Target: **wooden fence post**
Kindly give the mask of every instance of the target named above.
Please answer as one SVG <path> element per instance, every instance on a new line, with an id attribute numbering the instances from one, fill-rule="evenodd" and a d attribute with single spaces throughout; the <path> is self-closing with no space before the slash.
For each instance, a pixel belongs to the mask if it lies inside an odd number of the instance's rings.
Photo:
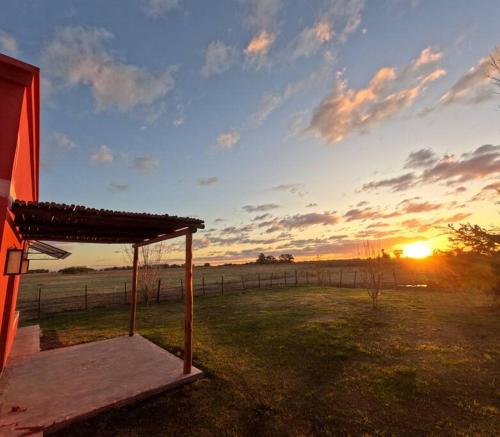
<path id="1" fill-rule="evenodd" d="M 261 280 L 260 273 L 258 273 L 258 287 L 260 290 L 261 286 Z"/>
<path id="2" fill-rule="evenodd" d="M 357 271 L 354 271 L 354 275 L 353 288 L 357 288 L 356 287 Z"/>
<path id="3" fill-rule="evenodd" d="M 287 273 L 285 270 L 284 274 L 284 278 L 285 288 L 287 285 Z"/>
<path id="4" fill-rule="evenodd" d="M 85 288 L 85 310 L 88 310 L 88 288 L 86 283 Z"/>
<path id="5" fill-rule="evenodd" d="M 342 280 L 343 272 L 344 271 L 340 270 L 339 284 L 339 288 L 342 288 Z"/>
<path id="6" fill-rule="evenodd" d="M 393 269 L 394 286 L 397 290 L 398 286 L 397 280 L 396 276 L 396 273 Z"/>
<path id="7" fill-rule="evenodd" d="M 243 290 L 246 290 L 245 281 L 244 282 L 244 277 L 245 276 L 241 275 L 241 279 L 242 287 Z"/>
<path id="8" fill-rule="evenodd" d="M 158 279 L 157 294 L 157 302 L 159 305 L 160 301 L 160 297 L 161 283 L 161 279 Z"/>
<path id="9" fill-rule="evenodd" d="M 225 294 L 224 293 L 224 277 L 225 276 L 221 275 L 221 295 Z"/>
<path id="10" fill-rule="evenodd" d="M 205 285 L 205 279 L 203 274 L 202 279 L 202 290 L 203 296 L 206 296 Z"/>
<path id="11" fill-rule="evenodd" d="M 306 271 L 306 284 L 309 285 L 309 273 L 310 272 Z"/>
<path id="12" fill-rule="evenodd" d="M 38 292 L 38 319 L 42 318 L 41 317 L 41 295 L 42 291 L 41 287 L 39 287 Z"/>
<path id="13" fill-rule="evenodd" d="M 184 288 L 183 281 L 184 280 L 180 279 L 180 286 L 181 298 L 183 298 L 184 294 Z"/>
<path id="14" fill-rule="evenodd" d="M 298 284 L 298 274 L 296 269 L 295 271 L 295 285 L 297 288 Z"/>

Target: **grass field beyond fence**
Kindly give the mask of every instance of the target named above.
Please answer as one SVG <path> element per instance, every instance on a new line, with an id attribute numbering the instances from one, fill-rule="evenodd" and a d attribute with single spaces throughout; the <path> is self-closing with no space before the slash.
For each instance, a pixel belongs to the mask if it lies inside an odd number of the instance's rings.
<path id="1" fill-rule="evenodd" d="M 341 434 L 438 435 L 496 435 L 500 421 L 500 327 L 499 308 L 490 297 L 476 294 L 400 290 L 381 294 L 378 310 L 373 310 L 365 290 L 310 287 L 270 289 L 264 294 L 257 290 L 196 300 L 195 309 L 194 361 L 206 374 L 205 378 L 191 385 L 140 404 L 103 415 L 65 431 L 61 435 L 133 436 L 188 435 L 337 435 Z M 41 320 L 43 348 L 56 347 L 126 334 L 128 320 L 127 308 L 108 308 L 55 316 Z M 138 309 L 138 329 L 141 334 L 174 353 L 182 355 L 183 335 L 182 302 L 172 301 Z"/>
<path id="2" fill-rule="evenodd" d="M 194 269 L 193 282 L 195 296 L 202 296 L 243 291 L 250 289 L 270 289 L 291 286 L 309 285 L 357 288 L 362 287 L 364 274 L 362 261 L 352 260 L 351 261 L 307 262 L 284 264 L 259 265 L 255 264 L 208 267 L 196 266 Z M 82 274 L 43 273 L 26 275 L 22 278 L 18 306 L 24 320 L 61 312 L 127 304 L 130 300 L 131 282 L 131 270 L 117 270 L 115 271 L 98 271 Z M 389 260 L 384 265 L 381 288 L 394 289 L 400 286 L 426 284 L 432 282 L 432 275 L 426 270 L 426 264 L 417 260 Z M 159 277 L 150 293 L 150 299 L 152 303 L 182 298 L 183 289 L 184 271 L 182 267 L 159 269 Z M 143 295 L 139 290 L 138 300 L 143 302 Z"/>

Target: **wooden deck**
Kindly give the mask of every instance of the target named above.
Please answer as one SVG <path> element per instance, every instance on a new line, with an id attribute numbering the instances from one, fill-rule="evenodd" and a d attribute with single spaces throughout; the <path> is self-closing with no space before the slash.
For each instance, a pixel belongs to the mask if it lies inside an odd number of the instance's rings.
<path id="1" fill-rule="evenodd" d="M 112 339 L 45 351 L 37 352 L 37 344 L 33 337 L 39 335 L 39 330 L 31 328 L 20 328 L 15 340 L 12 359 L 0 378 L 0 435 L 33 435 L 62 428 L 75 421 L 85 419 L 106 410 L 136 402 L 150 396 L 193 381 L 202 376 L 202 372 L 194 367 L 189 375 L 183 374 L 183 361 L 139 335 L 119 337 Z"/>

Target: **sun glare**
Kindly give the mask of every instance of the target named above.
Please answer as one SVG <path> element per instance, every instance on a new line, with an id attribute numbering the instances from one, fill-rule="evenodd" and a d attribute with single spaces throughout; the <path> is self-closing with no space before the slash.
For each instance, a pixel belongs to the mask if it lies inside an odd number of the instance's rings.
<path id="1" fill-rule="evenodd" d="M 427 257 L 432 254 L 432 249 L 424 242 L 414 242 L 416 243 L 409 244 L 404 247 L 403 252 L 404 256 L 412 258 L 423 258 Z"/>

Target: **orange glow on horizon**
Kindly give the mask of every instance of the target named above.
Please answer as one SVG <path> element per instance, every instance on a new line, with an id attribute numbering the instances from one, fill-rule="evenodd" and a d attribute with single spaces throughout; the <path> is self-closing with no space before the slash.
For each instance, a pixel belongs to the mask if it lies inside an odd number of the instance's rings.
<path id="1" fill-rule="evenodd" d="M 405 245 L 403 248 L 403 255 L 410 258 L 415 258 L 420 259 L 425 258 L 432 254 L 432 250 L 426 242 L 419 241 L 421 242 L 417 242 Z"/>

